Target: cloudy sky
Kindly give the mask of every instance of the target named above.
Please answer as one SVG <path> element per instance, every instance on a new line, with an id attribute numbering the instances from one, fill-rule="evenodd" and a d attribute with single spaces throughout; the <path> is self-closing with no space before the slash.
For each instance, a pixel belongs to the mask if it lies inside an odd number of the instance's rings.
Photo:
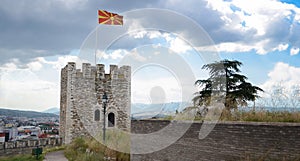
<path id="1" fill-rule="evenodd" d="M 127 30 L 140 29 L 133 33 L 129 33 L 124 37 L 115 42 L 113 46 L 106 52 L 102 51 L 100 40 L 108 40 L 116 29 L 111 28 L 108 33 L 98 36 L 98 56 L 102 57 L 102 63 L 118 63 L 128 54 L 141 62 L 146 61 L 147 57 L 142 52 L 146 50 L 153 51 L 153 55 L 159 55 L 167 48 L 179 55 L 191 68 L 196 78 L 204 78 L 208 75 L 200 69 L 205 62 L 196 56 L 195 48 L 203 53 L 209 52 L 211 45 L 218 51 L 221 59 L 236 59 L 243 63 L 242 70 L 250 82 L 268 91 L 272 89 L 274 85 L 280 84 L 285 87 L 287 93 L 300 83 L 300 2 L 295 0 L 190 0 L 185 2 L 177 0 L 155 0 L 151 1 L 133 0 L 120 1 L 112 0 L 49 0 L 45 1 L 33 0 L 1 0 L 0 7 L 0 107 L 7 108 L 42 111 L 51 107 L 59 107 L 60 73 L 61 68 L 65 66 L 68 61 L 78 61 L 78 57 L 86 59 L 81 49 L 92 35 L 98 25 L 97 10 L 102 9 L 125 15 L 130 15 L 129 11 L 146 8 L 166 9 L 196 23 L 211 39 L 213 44 L 195 44 L 194 37 L 190 34 L 184 33 L 192 33 L 190 25 L 183 22 L 172 26 L 177 17 L 170 16 L 167 20 L 163 22 L 157 18 L 161 16 L 154 13 L 152 18 L 143 19 L 137 17 L 134 22 L 130 16 L 124 16 L 124 28 Z M 181 101 L 183 88 L 174 75 L 177 71 L 171 71 L 155 66 L 138 70 L 133 77 L 132 102 L 149 103 L 149 98 L 154 89 L 163 90 L 164 101 Z M 166 27 L 173 32 L 154 29 L 150 31 L 142 29 L 156 24 L 162 28 Z M 140 47 L 146 44 L 153 44 L 151 50 Z M 100 33 L 106 29 L 97 28 Z M 189 80 L 193 84 L 194 80 Z M 170 82 L 165 84 L 160 82 Z"/>

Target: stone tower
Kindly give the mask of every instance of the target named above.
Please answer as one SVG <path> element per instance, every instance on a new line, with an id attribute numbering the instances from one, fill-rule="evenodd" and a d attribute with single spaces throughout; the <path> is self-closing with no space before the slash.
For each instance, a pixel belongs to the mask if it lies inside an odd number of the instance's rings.
<path id="1" fill-rule="evenodd" d="M 82 70 L 76 68 L 76 64 L 73 62 L 69 62 L 61 71 L 61 85 L 60 108 L 60 135 L 63 139 L 63 142 L 67 144 L 71 142 L 75 138 L 84 135 L 94 135 L 103 129 L 103 120 L 104 116 L 102 98 L 103 94 L 106 93 L 108 97 L 107 110 L 105 118 L 106 120 L 106 128 L 118 128 L 126 131 L 130 131 L 130 117 L 131 95 L 131 70 L 130 66 L 123 66 L 119 68 L 115 65 L 110 65 L 110 71 L 107 75 L 105 72 L 105 66 L 102 64 L 97 64 L 96 66 L 92 66 L 88 63 L 82 63 Z"/>

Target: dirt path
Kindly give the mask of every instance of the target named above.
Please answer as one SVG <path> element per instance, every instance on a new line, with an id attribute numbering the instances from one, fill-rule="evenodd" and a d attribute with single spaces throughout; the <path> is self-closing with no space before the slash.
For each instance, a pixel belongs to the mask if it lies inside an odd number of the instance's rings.
<path id="1" fill-rule="evenodd" d="M 64 153 L 61 149 L 61 151 L 50 152 L 46 154 L 44 161 L 68 161 L 66 157 L 65 158 Z"/>

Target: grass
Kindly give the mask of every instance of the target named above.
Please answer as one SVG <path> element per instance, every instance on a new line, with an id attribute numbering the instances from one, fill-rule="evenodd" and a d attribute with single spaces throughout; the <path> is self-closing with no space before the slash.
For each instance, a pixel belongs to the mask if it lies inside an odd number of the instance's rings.
<path id="1" fill-rule="evenodd" d="M 29 154 L 21 154 L 13 156 L 1 157 L 0 156 L 0 161 L 43 161 L 46 154 L 50 152 L 62 150 L 66 149 L 65 148 L 65 146 L 56 146 L 58 147 L 44 148 L 43 149 L 43 154 L 40 155 L 38 159 L 39 160 L 37 160 L 35 155 Z"/>
<path id="2" fill-rule="evenodd" d="M 237 110 L 227 111 L 225 110 L 221 111 L 217 109 L 212 109 L 214 110 L 206 115 L 206 117 L 202 116 L 197 113 L 197 108 L 193 107 L 189 107 L 189 109 L 183 112 L 179 113 L 175 116 L 169 116 L 162 119 L 167 120 L 198 120 L 196 121 L 208 120 L 233 121 L 266 122 L 281 122 L 296 123 L 300 123 L 300 111 L 293 110 L 277 111 L 269 111 L 262 108 L 258 108 L 254 111 L 255 110 Z M 216 116 L 220 116 L 221 117 L 216 117 Z"/>
<path id="3" fill-rule="evenodd" d="M 221 120 L 228 121 L 245 121 L 264 122 L 288 122 L 292 123 L 292 122 L 296 123 L 297 121 L 299 124 L 300 120 L 300 112 L 298 111 L 290 112 L 292 111 L 272 111 L 262 110 L 258 110 L 256 111 L 234 111 L 229 114 L 227 114 L 229 113 L 222 115 Z"/>
<path id="4" fill-rule="evenodd" d="M 77 138 L 72 141 L 72 143 L 66 146 L 64 153 L 66 157 L 69 161 L 99 161 L 104 160 L 104 157 L 108 158 L 106 157 L 114 158 L 119 161 L 129 161 L 131 156 L 127 153 L 123 153 L 116 150 L 113 150 L 104 145 L 95 139 L 93 138 Z M 122 148 L 127 148 L 129 153 L 130 148 L 129 143 L 130 143 L 130 139 L 123 135 L 108 130 L 106 136 L 107 144 L 115 149 Z M 101 135 L 99 135 L 99 138 L 101 138 Z"/>
<path id="5" fill-rule="evenodd" d="M 40 155 L 38 159 L 38 160 L 35 158 L 37 157 L 30 154 L 25 154 L 21 155 L 22 154 L 14 156 L 6 157 L 1 157 L 0 160 L 1 161 L 43 161 L 44 157 L 44 154 Z"/>
<path id="6" fill-rule="evenodd" d="M 65 149 L 65 145 L 61 145 L 63 146 L 57 146 L 49 148 L 45 148 L 43 151 L 43 154 L 48 154 L 46 153 L 57 151 L 64 150 Z"/>

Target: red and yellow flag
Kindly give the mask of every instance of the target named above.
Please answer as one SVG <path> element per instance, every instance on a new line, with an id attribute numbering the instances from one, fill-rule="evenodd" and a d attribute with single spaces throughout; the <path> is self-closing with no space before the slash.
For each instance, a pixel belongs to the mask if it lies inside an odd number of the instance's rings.
<path id="1" fill-rule="evenodd" d="M 115 25 L 123 25 L 123 16 L 113 13 L 108 12 L 104 10 L 98 10 L 98 16 L 99 24 Z"/>

